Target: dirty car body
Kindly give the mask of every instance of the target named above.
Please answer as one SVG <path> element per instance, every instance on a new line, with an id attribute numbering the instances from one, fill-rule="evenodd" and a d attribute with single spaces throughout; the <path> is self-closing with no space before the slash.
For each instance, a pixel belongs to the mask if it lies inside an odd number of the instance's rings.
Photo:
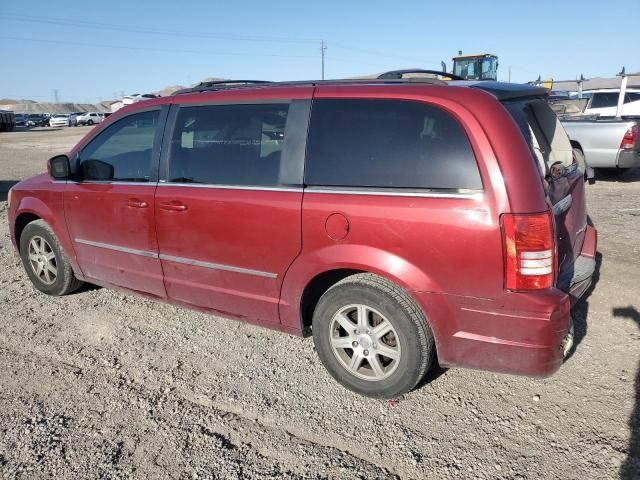
<path id="1" fill-rule="evenodd" d="M 333 353 L 321 359 L 337 380 L 361 394 L 389 397 L 413 387 L 436 356 L 440 364 L 535 376 L 548 376 L 560 367 L 570 322 L 570 305 L 585 292 L 595 269 L 596 231 L 587 221 L 583 176 L 575 166 L 571 146 L 558 120 L 545 103 L 544 89 L 494 82 L 470 82 L 336 81 L 232 86 L 189 91 L 128 106 L 111 115 L 68 153 L 68 175 L 54 179 L 51 171 L 19 183 L 11 190 L 9 216 L 12 240 L 18 249 L 25 248 L 24 232 L 38 219 L 49 225 L 77 280 L 139 293 L 152 298 L 255 323 L 297 335 L 313 333 L 315 342 Z M 386 326 L 391 333 L 377 338 L 374 333 Z M 393 316 L 407 311 L 407 325 Z M 411 344 L 415 336 L 425 339 L 422 346 Z"/>

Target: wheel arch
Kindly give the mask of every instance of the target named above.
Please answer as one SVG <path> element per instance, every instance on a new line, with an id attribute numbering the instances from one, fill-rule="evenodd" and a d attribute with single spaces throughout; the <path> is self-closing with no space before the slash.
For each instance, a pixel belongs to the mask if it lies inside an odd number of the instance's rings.
<path id="1" fill-rule="evenodd" d="M 323 248 L 300 256 L 291 267 L 284 278 L 281 291 L 280 312 L 281 323 L 287 330 L 300 332 L 304 335 L 309 335 L 313 311 L 317 302 L 327 289 L 348 276 L 358 273 L 370 273 L 375 274 L 397 285 L 413 297 L 411 291 L 422 291 L 441 292 L 440 288 L 425 272 L 401 257 L 390 252 L 373 247 L 360 245 L 339 244 Z M 423 312 L 428 317 L 429 312 Z"/>
<path id="2" fill-rule="evenodd" d="M 36 220 L 42 220 L 47 223 L 57 238 L 69 261 L 75 273 L 80 279 L 82 272 L 77 262 L 75 250 L 68 233 L 66 222 L 63 211 L 62 196 L 55 203 L 53 211 L 47 203 L 41 199 L 31 196 L 24 196 L 20 201 L 16 209 L 15 215 L 15 219 L 12 226 L 12 233 L 16 248 L 19 250 L 20 246 L 20 237 L 28 224 Z M 53 213 L 58 209 L 60 213 Z"/>
<path id="3" fill-rule="evenodd" d="M 20 241 L 22 233 L 24 229 L 28 224 L 41 219 L 41 217 L 30 211 L 22 212 L 17 216 L 14 225 L 16 247 L 20 250 Z"/>

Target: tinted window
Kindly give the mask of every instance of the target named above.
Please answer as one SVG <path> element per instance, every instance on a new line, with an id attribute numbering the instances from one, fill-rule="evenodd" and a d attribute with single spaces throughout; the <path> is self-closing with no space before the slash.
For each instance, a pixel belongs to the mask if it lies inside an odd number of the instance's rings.
<path id="1" fill-rule="evenodd" d="M 604 93 L 594 93 L 592 99 L 591 108 L 598 108 L 613 107 L 617 106 L 619 96 L 619 92 L 606 92 Z"/>
<path id="2" fill-rule="evenodd" d="M 482 185 L 474 155 L 462 126 L 444 110 L 418 102 L 393 100 L 318 100 L 313 102 L 305 176 L 305 183 L 309 185 L 367 187 L 481 189 Z"/>
<path id="3" fill-rule="evenodd" d="M 626 94 L 624 103 L 628 103 L 638 101 L 640 101 L 640 92 L 627 92 Z"/>
<path id="4" fill-rule="evenodd" d="M 169 181 L 173 182 L 230 185 L 261 186 L 278 185 L 281 181 L 280 163 L 284 139 L 286 121 L 289 108 L 289 104 L 263 104 L 259 105 L 228 105 L 202 106 L 181 108 L 178 114 L 172 142 L 169 171 Z"/>
<path id="5" fill-rule="evenodd" d="M 131 115 L 116 122 L 103 131 L 84 148 L 80 155 L 80 169 L 83 180 L 103 180 L 144 182 L 149 180 L 151 173 L 151 167 L 152 151 L 159 113 L 158 110 Z M 112 167 L 113 171 L 109 173 Z"/>

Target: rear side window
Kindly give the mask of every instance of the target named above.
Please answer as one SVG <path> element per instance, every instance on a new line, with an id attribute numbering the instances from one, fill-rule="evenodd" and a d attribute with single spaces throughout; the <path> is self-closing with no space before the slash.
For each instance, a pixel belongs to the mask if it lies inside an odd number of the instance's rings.
<path id="1" fill-rule="evenodd" d="M 617 106 L 619 96 L 619 92 L 604 92 L 602 93 L 594 93 L 592 99 L 591 108 L 598 108 L 613 107 Z"/>
<path id="2" fill-rule="evenodd" d="M 98 181 L 128 181 L 145 182 L 150 180 L 151 168 L 152 150 L 158 122 L 159 110 L 154 110 L 131 115 L 119 120 L 100 133 L 84 147 L 80 155 L 80 168 L 83 180 Z"/>
<path id="3" fill-rule="evenodd" d="M 429 189 L 481 189 L 482 185 L 476 161 L 464 129 L 456 119 L 442 109 L 415 101 L 358 99 L 354 100 L 330 100 L 313 101 L 305 175 L 305 184 L 313 186 L 318 186 Z"/>
<path id="4" fill-rule="evenodd" d="M 629 103 L 633 102 L 640 101 L 640 92 L 627 92 L 626 94 L 624 103 Z"/>
<path id="5" fill-rule="evenodd" d="M 169 170 L 169 182 L 248 186 L 274 186 L 280 183 L 280 168 L 289 104 L 259 104 L 257 105 L 221 105 L 186 107 L 181 108 L 177 116 L 171 147 Z"/>

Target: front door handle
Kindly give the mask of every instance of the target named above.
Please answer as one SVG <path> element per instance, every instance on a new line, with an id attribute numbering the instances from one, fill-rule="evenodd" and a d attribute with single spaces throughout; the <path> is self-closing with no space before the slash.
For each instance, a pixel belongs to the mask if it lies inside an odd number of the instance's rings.
<path id="1" fill-rule="evenodd" d="M 125 202 L 127 206 L 137 208 L 146 208 L 148 207 L 148 203 L 139 199 L 135 198 L 130 198 Z"/>
<path id="2" fill-rule="evenodd" d="M 160 206 L 161 209 L 172 211 L 184 211 L 188 209 L 187 205 L 179 201 L 174 200 L 166 203 L 161 203 Z"/>

